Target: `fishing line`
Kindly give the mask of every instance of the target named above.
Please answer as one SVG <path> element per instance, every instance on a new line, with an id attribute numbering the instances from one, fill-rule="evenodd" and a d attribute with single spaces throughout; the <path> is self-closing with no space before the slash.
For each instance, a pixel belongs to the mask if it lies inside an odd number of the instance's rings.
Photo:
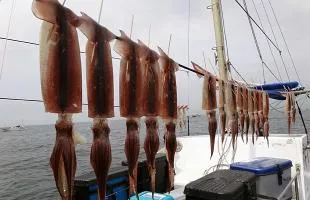
<path id="1" fill-rule="evenodd" d="M 131 23 L 130 34 L 130 38 L 131 40 L 133 29 L 134 19 L 134 15 L 133 13 Z"/>
<path id="2" fill-rule="evenodd" d="M 0 74 L 0 81 L 2 78 L 3 68 L 4 66 L 6 53 L 7 45 L 7 40 L 8 42 L 7 38 L 5 41 L 4 50 L 2 58 L 2 62 Z M 11 25 L 12 17 L 15 4 L 15 0 L 13 0 L 12 4 L 11 9 L 9 20 L 8 29 L 7 28 L 6 38 L 8 37 Z"/>
<path id="3" fill-rule="evenodd" d="M 149 47 L 151 39 L 151 25 L 150 23 L 148 34 L 148 47 Z"/>
<path id="4" fill-rule="evenodd" d="M 4 97 L 0 97 L 0 100 L 15 101 L 31 102 L 36 102 L 43 103 L 43 100 L 38 99 L 34 99 L 18 98 Z M 85 103 L 82 103 L 83 106 L 87 106 L 89 104 Z M 113 107 L 121 107 L 117 105 L 115 106 Z"/>
<path id="5" fill-rule="evenodd" d="M 98 25 L 100 23 L 102 11 L 103 5 L 103 0 L 101 0 L 100 8 L 99 12 L 98 21 Z"/>
<path id="6" fill-rule="evenodd" d="M 168 46 L 168 51 L 167 52 L 169 57 L 170 46 L 171 44 L 172 34 L 170 34 Z"/>

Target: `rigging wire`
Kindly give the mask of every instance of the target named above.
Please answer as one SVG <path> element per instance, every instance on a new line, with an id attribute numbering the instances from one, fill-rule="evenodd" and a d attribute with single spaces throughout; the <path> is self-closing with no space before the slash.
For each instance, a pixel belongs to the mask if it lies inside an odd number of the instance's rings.
<path id="1" fill-rule="evenodd" d="M 282 83 L 282 80 L 283 82 L 282 78 L 279 68 L 279 67 L 275 58 L 273 51 L 271 47 L 270 42 L 267 38 L 265 38 L 270 52 L 271 54 L 275 65 L 280 79 Z M 264 31 L 264 29 L 263 24 L 257 8 L 255 3 L 254 0 L 252 0 L 252 3 L 254 7 L 256 14 L 259 20 L 261 26 Z"/>
<path id="2" fill-rule="evenodd" d="M 257 50 L 259 57 L 261 61 L 263 74 L 264 81 L 264 85 L 266 82 L 264 67 L 264 63 L 263 65 L 264 62 L 260 48 L 258 42 L 253 26 L 252 22 L 249 16 L 248 15 L 248 19 L 251 30 L 254 40 Z M 243 0 L 244 7 L 247 12 L 248 12 L 248 10 L 246 0 Z"/>
<path id="3" fill-rule="evenodd" d="M 280 82 L 281 82 L 278 77 L 277 77 L 266 63 L 267 62 L 262 61 L 262 65 L 266 67 L 275 79 L 279 81 Z M 240 3 L 236 0 L 235 0 L 244 10 L 247 14 L 249 18 L 250 18 L 258 25 L 254 19 L 249 15 L 248 11 L 244 9 Z M 224 21 L 223 22 L 223 28 L 226 44 L 227 45 L 225 29 L 224 27 L 225 27 Z M 234 68 L 234 69 L 238 75 L 238 76 L 242 77 L 235 67 Z M 229 55 L 228 57 L 228 65 L 231 65 L 231 62 L 229 60 Z M 229 68 L 228 66 L 228 68 L 231 75 L 231 72 Z M 224 20 L 224 17 L 222 15 L 222 19 Z M 271 39 L 267 36 L 266 34 L 267 38 Z M 258 27 L 263 31 L 259 26 Z M 225 48 L 228 49 L 228 48 L 229 47 Z M 242 79 L 244 80 L 243 77 Z"/>
<path id="4" fill-rule="evenodd" d="M 6 39 L 5 42 L 4 46 L 4 50 L 2 58 L 2 63 L 0 73 L 0 81 L 2 78 L 3 71 L 5 60 L 6 52 L 8 40 Z M 15 0 L 13 0 L 12 3 L 11 10 L 9 18 L 9 22 L 7 31 L 6 36 L 6 38 L 8 37 L 10 30 L 12 18 L 14 8 L 15 4 Z"/>
<path id="5" fill-rule="evenodd" d="M 275 44 L 268 36 L 264 31 L 251 16 L 247 10 L 240 4 L 238 0 L 235 0 L 235 1 L 242 9 L 247 15 L 256 25 L 264 34 L 266 37 L 276 48 L 277 49 L 280 51 L 280 50 Z M 262 62 L 262 65 L 265 66 L 272 75 L 277 81 L 281 82 L 278 77 L 274 74 L 270 68 L 266 63 L 267 62 Z"/>
<path id="6" fill-rule="evenodd" d="M 264 0 L 261 0 L 261 3 L 263 7 L 265 14 L 271 30 L 274 40 L 277 46 L 279 46 L 276 38 L 275 35 L 273 28 L 271 24 L 271 23 L 267 10 L 263 1 Z M 290 78 L 288 72 L 287 67 L 285 63 L 283 58 L 282 53 L 283 52 L 279 51 L 279 56 L 280 54 L 282 64 L 285 70 L 288 80 L 290 81 Z"/>
<path id="7" fill-rule="evenodd" d="M 285 38 L 281 27 L 275 12 L 271 3 L 270 0 L 268 0 L 270 7 L 272 11 L 274 17 L 278 26 L 283 40 L 287 51 L 288 53 L 293 66 L 299 82 L 301 84 L 300 78 L 298 72 L 293 58 L 290 50 L 287 43 Z"/>
<path id="8" fill-rule="evenodd" d="M 241 79 L 248 85 L 250 85 L 248 83 L 238 71 L 230 61 L 229 64 L 234 70 Z"/>
<path id="9" fill-rule="evenodd" d="M 265 32 L 258 24 L 253 18 L 245 9 L 240 3 L 238 0 L 235 0 L 235 1 L 238 5 L 250 18 L 259 29 L 265 36 L 273 45 L 278 51 L 282 51 L 278 48 L 277 44 L 276 46 L 275 44 Z"/>
<path id="10" fill-rule="evenodd" d="M 275 13 L 275 11 L 270 1 L 271 0 L 268 0 L 270 6 L 275 19 L 279 29 L 285 45 L 286 49 L 288 53 L 293 66 L 299 82 L 301 85 L 301 80 L 299 75 L 294 61 L 289 48 L 284 35 L 282 29 L 280 25 L 277 17 Z"/>

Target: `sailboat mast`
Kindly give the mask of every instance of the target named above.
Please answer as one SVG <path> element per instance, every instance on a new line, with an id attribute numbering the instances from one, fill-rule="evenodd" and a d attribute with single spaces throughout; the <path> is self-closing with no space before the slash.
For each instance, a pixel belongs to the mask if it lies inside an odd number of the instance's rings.
<path id="1" fill-rule="evenodd" d="M 212 8 L 214 27 L 215 31 L 216 47 L 218 63 L 219 71 L 219 76 L 221 80 L 227 81 L 228 79 L 228 71 L 226 63 L 226 58 L 224 42 L 223 26 L 222 22 L 221 7 L 221 0 L 212 0 Z"/>

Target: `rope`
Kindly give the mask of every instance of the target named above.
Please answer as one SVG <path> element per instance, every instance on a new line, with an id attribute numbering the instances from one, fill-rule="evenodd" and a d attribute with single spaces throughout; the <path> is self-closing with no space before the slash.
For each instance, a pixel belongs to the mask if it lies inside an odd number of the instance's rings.
<path id="1" fill-rule="evenodd" d="M 236 0 L 235 1 L 239 6 L 250 18 L 260 30 L 265 36 L 273 45 L 279 52 L 280 50 L 270 38 L 258 24 L 252 17 L 239 2 L 240 1 Z"/>
<path id="2" fill-rule="evenodd" d="M 64 6 L 67 0 L 64 0 L 62 5 Z"/>
<path id="3" fill-rule="evenodd" d="M 264 85 L 266 82 L 264 67 L 264 64 L 263 66 L 264 61 L 262 55 L 259 45 L 255 32 L 253 26 L 252 22 L 249 16 L 248 15 L 248 19 L 250 26 L 251 30 L 254 40 L 257 50 L 259 57 L 261 61 L 263 74 L 264 81 Z M 243 0 L 244 7 L 247 12 L 248 12 L 248 10 L 246 0 Z"/>
<path id="4" fill-rule="evenodd" d="M 301 82 L 300 77 L 296 68 L 296 66 L 291 54 L 290 50 L 287 43 L 281 27 L 278 20 L 273 7 L 270 1 L 271 0 L 268 0 L 270 6 L 272 10 L 272 12 L 273 14 L 279 29 L 282 37 L 285 44 L 286 49 L 288 53 L 293 66 L 299 82 L 300 82 L 301 85 Z"/>
<path id="5" fill-rule="evenodd" d="M 3 68 L 4 66 L 6 53 L 7 45 L 7 41 L 9 40 L 5 40 L 4 50 L 2 58 L 2 62 L 0 74 L 0 81 L 2 78 Z M 7 30 L 6 37 L 8 37 L 11 25 L 12 16 L 15 4 L 15 0 L 13 0 L 12 4 L 11 9 L 9 20 L 8 28 Z"/>
<path id="6" fill-rule="evenodd" d="M 268 39 L 266 37 L 266 39 L 268 46 L 269 49 L 273 59 L 275 65 L 280 79 L 282 83 L 282 77 L 280 72 L 279 67 L 276 60 L 272 49 L 270 43 Z M 255 4 L 254 0 L 252 0 L 252 3 L 255 9 L 257 17 L 258 17 L 260 24 L 263 30 L 264 30 L 263 24 L 260 16 Z"/>
<path id="7" fill-rule="evenodd" d="M 277 41 L 275 35 L 273 28 L 271 24 L 269 16 L 263 1 L 261 0 L 261 1 L 265 14 L 270 27 L 273 37 L 277 46 L 279 46 Z M 290 79 L 286 65 L 283 59 L 283 57 L 281 51 L 279 51 L 279 54 L 281 58 L 282 64 L 285 70 L 288 80 L 290 81 Z"/>

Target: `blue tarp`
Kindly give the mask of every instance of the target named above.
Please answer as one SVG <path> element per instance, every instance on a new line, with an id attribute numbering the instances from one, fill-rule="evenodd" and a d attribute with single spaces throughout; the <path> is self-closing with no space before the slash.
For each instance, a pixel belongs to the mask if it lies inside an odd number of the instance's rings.
<path id="1" fill-rule="evenodd" d="M 280 89 L 275 89 L 273 90 L 263 90 L 268 93 L 269 97 L 276 100 L 284 100 L 287 98 L 280 93 L 281 92 L 286 90 Z M 292 91 L 300 91 L 306 89 L 303 87 L 298 87 L 291 90 Z"/>
<path id="2" fill-rule="evenodd" d="M 260 90 L 272 90 L 281 89 L 282 91 L 286 90 L 290 90 L 294 88 L 298 87 L 299 83 L 297 81 L 293 81 L 293 82 L 276 83 L 267 84 L 256 86 L 253 88 Z"/>

